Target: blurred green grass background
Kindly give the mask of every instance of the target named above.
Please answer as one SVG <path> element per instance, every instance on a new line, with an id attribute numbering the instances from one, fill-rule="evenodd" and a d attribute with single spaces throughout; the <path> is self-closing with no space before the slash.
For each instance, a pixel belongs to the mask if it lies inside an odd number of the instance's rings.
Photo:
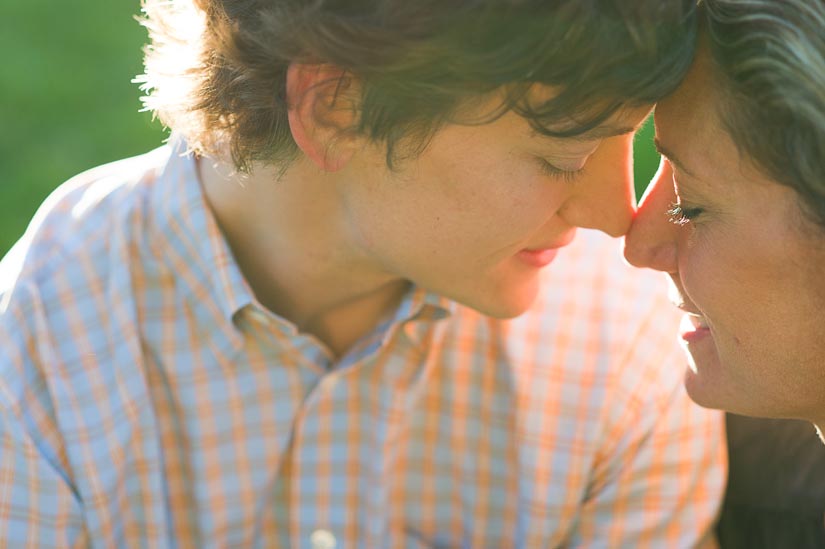
<path id="1" fill-rule="evenodd" d="M 0 67 L 0 258 L 23 233 L 38 206 L 55 187 L 75 174 L 100 164 L 147 151 L 159 145 L 167 135 L 158 122 L 152 122 L 150 114 L 140 112 L 140 90 L 130 80 L 142 71 L 142 46 L 146 41 L 146 32 L 134 19 L 140 8 L 138 0 L 106 2 L 79 1 L 60 6 L 52 0 L 11 0 L 0 3 L 0 50 L 6 53 Z M 652 146 L 652 128 L 649 122 L 637 136 L 635 165 L 637 193 L 644 189 L 658 164 L 658 156 Z"/>
<path id="2" fill-rule="evenodd" d="M 165 135 L 160 124 L 152 121 L 149 113 L 139 113 L 141 93 L 131 79 L 142 71 L 141 45 L 146 42 L 146 32 L 134 19 L 140 8 L 138 0 L 103 2 L 82 1 L 59 4 L 52 0 L 11 0 L 0 3 L 0 51 L 5 52 L 0 71 L 0 257 L 21 236 L 37 207 L 55 187 L 73 175 L 99 164 L 147 151 L 161 143 Z"/>

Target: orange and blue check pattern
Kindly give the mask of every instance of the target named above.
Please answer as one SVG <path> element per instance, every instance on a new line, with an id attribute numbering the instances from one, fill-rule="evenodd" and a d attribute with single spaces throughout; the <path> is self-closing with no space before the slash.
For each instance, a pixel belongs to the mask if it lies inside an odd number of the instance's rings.
<path id="1" fill-rule="evenodd" d="M 721 415 L 692 405 L 681 386 L 684 360 L 675 342 L 676 320 L 657 276 L 625 266 L 616 241 L 586 231 L 545 271 L 541 296 L 529 313 L 510 321 L 494 320 L 420 289 L 411 290 L 397 312 L 336 363 L 317 341 L 257 304 L 203 199 L 192 158 L 169 146 L 144 156 L 95 169 L 61 186 L 41 209 L 24 237 L 0 264 L 0 537 L 8 547 L 558 547 L 690 547 L 706 538 L 717 512 L 725 477 Z"/>

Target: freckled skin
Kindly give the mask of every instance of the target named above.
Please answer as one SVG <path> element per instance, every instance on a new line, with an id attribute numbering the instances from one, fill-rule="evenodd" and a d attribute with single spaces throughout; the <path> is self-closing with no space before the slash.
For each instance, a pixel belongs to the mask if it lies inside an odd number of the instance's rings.
<path id="1" fill-rule="evenodd" d="M 201 162 L 207 196 L 244 272 L 262 303 L 338 350 L 344 350 L 390 309 L 410 282 L 497 318 L 515 317 L 531 306 L 538 291 L 539 267 L 519 257 L 521 251 L 560 247 L 570 243 L 577 227 L 595 228 L 617 237 L 627 232 L 633 212 L 632 131 L 649 115 L 649 106 L 618 111 L 600 130 L 625 134 L 606 138 L 556 139 L 536 134 L 525 119 L 512 112 L 484 125 L 449 124 L 437 132 L 421 155 L 399 160 L 391 169 L 386 165 L 386 147 L 356 136 L 345 143 L 349 156 L 340 155 L 316 137 L 325 131 L 294 112 L 295 124 L 301 126 L 303 147 L 311 152 L 300 157 L 278 178 L 275 170 L 257 169 L 241 188 L 216 175 L 220 170 Z M 481 119 L 498 109 L 502 98 L 493 98 L 468 118 Z M 581 171 L 572 179 L 548 170 L 547 163 L 561 171 Z M 329 160 L 334 169 L 320 165 Z"/>

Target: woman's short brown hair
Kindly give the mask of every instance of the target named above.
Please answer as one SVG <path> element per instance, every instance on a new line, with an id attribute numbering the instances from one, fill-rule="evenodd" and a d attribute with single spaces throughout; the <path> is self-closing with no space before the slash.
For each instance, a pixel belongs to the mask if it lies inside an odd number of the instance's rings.
<path id="1" fill-rule="evenodd" d="M 712 52 L 719 84 L 717 105 L 720 117 L 733 140 L 748 159 L 768 177 L 795 190 L 800 197 L 803 210 L 825 229 L 825 0 L 703 0 L 701 7 L 703 13 L 702 24 Z"/>
<path id="2" fill-rule="evenodd" d="M 293 63 L 322 63 L 334 65 L 358 80 L 361 94 L 355 131 L 387 146 L 388 162 L 402 137 L 419 152 L 442 124 L 452 122 L 460 105 L 496 90 L 506 90 L 501 112 L 512 110 L 525 117 L 538 132 L 559 136 L 577 135 L 598 125 L 623 106 L 652 104 L 676 88 L 692 60 L 695 46 L 695 0 L 144 0 L 145 23 L 151 35 L 146 52 L 145 103 L 167 126 L 182 134 L 194 150 L 210 155 L 227 146 L 236 165 L 243 170 L 254 161 L 277 162 L 291 159 L 297 150 L 287 125 L 286 68 Z M 526 92 L 535 83 L 555 86 L 559 93 L 542 105 L 526 103 Z"/>

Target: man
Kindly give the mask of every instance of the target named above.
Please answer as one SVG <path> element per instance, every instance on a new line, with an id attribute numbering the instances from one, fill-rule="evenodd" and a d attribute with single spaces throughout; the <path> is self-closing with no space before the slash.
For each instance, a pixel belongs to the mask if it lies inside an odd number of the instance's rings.
<path id="1" fill-rule="evenodd" d="M 625 266 L 614 240 L 586 230 L 571 244 L 577 226 L 622 235 L 632 217 L 630 154 L 632 135 L 655 101 L 675 88 L 692 57 L 695 25 L 691 1 L 635 2 L 400 1 L 320 2 L 198 0 L 195 4 L 153 1 L 145 4 L 152 41 L 147 58 L 147 103 L 174 132 L 169 147 L 83 174 L 56 191 L 2 266 L 2 416 L 0 537 L 13 543 L 118 546 L 417 547 L 690 546 L 706 540 L 724 484 L 720 416 L 692 405 L 681 389 L 679 351 L 672 340 L 673 314 L 662 296 L 649 293 L 653 281 Z"/>

